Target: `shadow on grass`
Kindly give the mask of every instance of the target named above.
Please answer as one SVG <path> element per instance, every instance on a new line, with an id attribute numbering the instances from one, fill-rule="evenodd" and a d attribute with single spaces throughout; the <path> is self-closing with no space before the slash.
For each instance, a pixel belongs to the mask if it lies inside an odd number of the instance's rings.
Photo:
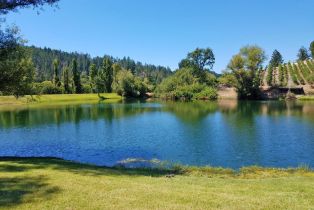
<path id="1" fill-rule="evenodd" d="M 11 207 L 16 206 L 22 203 L 29 202 L 33 202 L 37 199 L 50 199 L 51 195 L 60 191 L 58 187 L 53 187 L 48 185 L 45 178 L 41 176 L 32 177 L 30 176 L 23 177 L 16 177 L 12 178 L 4 177 L 0 178 L 0 207 Z"/>
<path id="2" fill-rule="evenodd" d="M 99 176 L 105 175 L 112 176 L 121 176 L 125 175 L 128 176 L 150 176 L 155 177 L 164 176 L 170 174 L 183 174 L 180 170 L 173 169 L 155 168 L 132 168 L 116 167 L 112 167 L 96 166 L 87 164 L 77 163 L 56 158 L 31 158 L 9 157 L 0 157 L 0 163 L 6 163 L 0 165 L 0 172 L 19 172 L 31 170 L 36 169 L 50 169 L 69 172 L 82 175 Z"/>

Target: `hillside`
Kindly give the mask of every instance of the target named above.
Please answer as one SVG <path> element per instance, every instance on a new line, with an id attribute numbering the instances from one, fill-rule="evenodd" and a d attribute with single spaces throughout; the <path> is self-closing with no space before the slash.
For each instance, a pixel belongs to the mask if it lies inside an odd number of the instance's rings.
<path id="1" fill-rule="evenodd" d="M 307 60 L 305 61 L 299 61 L 296 63 L 290 63 L 284 64 L 276 68 L 270 69 L 265 70 L 261 72 L 261 76 L 263 77 L 261 86 L 266 86 L 289 87 L 294 87 L 308 85 L 313 85 L 314 83 L 310 76 L 314 73 L 314 60 Z"/>
<path id="2" fill-rule="evenodd" d="M 261 82 L 261 86 L 265 89 L 272 87 L 285 87 L 290 88 L 302 87 L 306 94 L 314 94 L 314 76 L 313 78 L 314 72 L 314 59 L 304 61 L 299 61 L 295 63 L 287 63 L 280 66 L 276 68 L 264 70 L 260 73 L 262 78 Z"/>
<path id="3" fill-rule="evenodd" d="M 25 48 L 29 49 L 32 55 L 32 58 L 36 68 L 36 81 L 52 80 L 53 70 L 52 64 L 54 59 L 58 59 L 60 62 L 61 68 L 65 66 L 70 64 L 73 59 L 76 59 L 78 64 L 78 70 L 84 74 L 88 74 L 89 67 L 92 63 L 96 64 L 97 68 L 100 68 L 105 57 L 109 57 L 111 59 L 116 63 L 120 64 L 123 68 L 131 70 L 136 76 L 147 77 L 154 83 L 158 84 L 166 77 L 172 74 L 170 67 L 159 66 L 148 64 L 144 64 L 140 62 L 135 61 L 129 57 L 125 57 L 121 59 L 106 55 L 102 57 L 92 57 L 88 54 L 79 53 L 75 52 L 65 52 L 60 50 L 56 50 L 48 48 L 40 48 L 33 46 Z"/>

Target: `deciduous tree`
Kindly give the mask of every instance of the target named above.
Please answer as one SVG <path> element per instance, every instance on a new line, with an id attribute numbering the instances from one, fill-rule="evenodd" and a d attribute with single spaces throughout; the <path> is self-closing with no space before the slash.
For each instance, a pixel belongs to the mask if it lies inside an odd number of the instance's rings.
<path id="1" fill-rule="evenodd" d="M 232 58 L 228 66 L 228 67 L 233 73 L 237 81 L 237 85 L 236 86 L 239 98 L 246 99 L 255 99 L 259 97 L 259 87 L 260 83 L 259 72 L 258 70 L 262 67 L 262 65 L 266 58 L 265 53 L 263 49 L 257 46 L 248 46 L 241 48 L 239 53 Z"/>

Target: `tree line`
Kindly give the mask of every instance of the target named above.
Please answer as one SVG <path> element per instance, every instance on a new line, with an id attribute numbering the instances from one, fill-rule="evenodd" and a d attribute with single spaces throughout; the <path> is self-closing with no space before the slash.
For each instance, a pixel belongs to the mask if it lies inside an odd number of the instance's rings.
<path id="1" fill-rule="evenodd" d="M 221 77 L 212 71 L 215 61 L 215 57 L 211 48 L 198 48 L 191 52 L 178 64 L 179 68 L 173 74 L 170 69 L 166 67 L 143 64 L 127 57 L 119 59 L 108 56 L 91 58 L 88 54 L 74 53 L 68 53 L 47 48 L 26 47 L 17 27 L 4 27 L 4 24 L 0 24 L 0 94 L 5 95 L 13 94 L 17 97 L 26 94 L 91 93 L 115 92 L 126 97 L 142 97 L 147 92 L 155 92 L 156 96 L 171 99 L 183 99 L 187 100 L 196 99 L 216 99 L 218 85 L 226 85 L 236 87 L 240 99 L 256 99 L 260 97 L 260 87 L 262 83 L 262 76 L 265 72 L 263 65 L 266 59 L 265 51 L 261 47 L 254 45 L 249 45 L 241 48 L 239 52 L 231 58 L 226 70 Z M 39 7 L 45 4 L 54 5 L 58 0 L 11 1 L 7 0 L 0 3 L 0 15 L 4 15 L 11 11 L 26 7 Z M 294 65 L 286 69 L 281 66 L 284 61 L 279 51 L 275 50 L 267 67 L 268 71 L 267 83 L 272 84 L 273 80 L 271 76 L 274 68 L 279 68 L 280 78 L 284 78 L 288 71 L 295 71 L 291 75 L 298 82 L 299 71 L 294 70 Z M 300 48 L 298 55 L 298 61 L 303 62 L 314 57 L 314 42 L 311 42 L 309 50 L 304 47 Z M 314 71 L 309 70 L 300 63 L 300 67 L 308 78 L 314 78 Z"/>

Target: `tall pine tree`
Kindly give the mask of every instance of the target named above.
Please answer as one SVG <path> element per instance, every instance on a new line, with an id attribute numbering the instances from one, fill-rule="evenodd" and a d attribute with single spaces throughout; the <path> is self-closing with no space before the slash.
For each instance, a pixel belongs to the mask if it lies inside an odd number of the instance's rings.
<path id="1" fill-rule="evenodd" d="M 284 61 L 283 60 L 282 56 L 279 51 L 275 50 L 274 51 L 271 58 L 269 65 L 270 68 L 275 68 L 282 64 L 283 64 Z"/>
<path id="2" fill-rule="evenodd" d="M 310 45 L 310 50 L 313 60 L 314 58 L 314 41 L 312 41 Z"/>
<path id="3" fill-rule="evenodd" d="M 63 82 L 64 92 L 68 94 L 71 93 L 70 86 L 69 70 L 69 67 L 67 66 L 63 68 L 62 76 Z"/>
<path id="4" fill-rule="evenodd" d="M 60 87 L 61 85 L 61 83 L 59 77 L 59 67 L 60 63 L 58 59 L 55 59 L 53 62 L 53 67 L 54 73 L 53 78 L 53 82 L 56 87 Z"/>
<path id="5" fill-rule="evenodd" d="M 95 92 L 96 84 L 96 78 L 98 73 L 96 65 L 94 63 L 90 65 L 89 72 L 89 78 L 91 87 L 93 91 L 94 92 Z"/>
<path id="6" fill-rule="evenodd" d="M 300 61 L 304 61 L 310 58 L 310 54 L 309 56 L 308 51 L 305 47 L 301 47 L 299 50 L 298 56 L 298 60 Z"/>
<path id="7" fill-rule="evenodd" d="M 104 83 L 104 91 L 108 93 L 112 92 L 113 73 L 113 68 L 112 66 L 113 64 L 111 60 L 112 59 L 106 58 L 103 61 L 103 63 L 101 71 L 101 76 Z"/>
<path id="8" fill-rule="evenodd" d="M 74 92 L 77 93 L 82 93 L 82 88 L 80 76 L 80 72 L 78 70 L 77 63 L 76 59 L 73 59 L 71 67 L 72 67 L 73 80 L 74 86 Z"/>

